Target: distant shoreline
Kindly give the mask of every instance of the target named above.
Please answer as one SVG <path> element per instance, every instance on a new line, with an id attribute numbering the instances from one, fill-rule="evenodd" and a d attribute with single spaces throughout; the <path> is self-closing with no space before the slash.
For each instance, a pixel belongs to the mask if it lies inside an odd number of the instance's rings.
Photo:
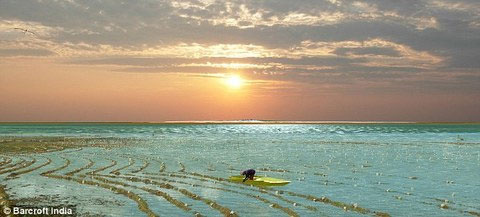
<path id="1" fill-rule="evenodd" d="M 76 122 L 75 121 L 69 122 L 33 122 L 29 121 L 9 122 L 0 122 L 0 124 L 133 124 L 131 125 L 140 124 L 149 124 L 153 125 L 172 124 L 267 124 L 265 125 L 272 124 L 480 124 L 480 122 L 426 122 L 404 121 L 295 121 L 273 120 L 229 120 L 225 121 L 172 121 L 150 122 L 90 122 L 88 121 L 84 122 L 80 121 Z"/>

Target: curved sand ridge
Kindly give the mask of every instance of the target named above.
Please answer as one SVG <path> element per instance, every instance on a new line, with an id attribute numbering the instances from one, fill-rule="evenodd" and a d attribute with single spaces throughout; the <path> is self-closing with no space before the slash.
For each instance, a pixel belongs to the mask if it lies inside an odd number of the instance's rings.
<path id="1" fill-rule="evenodd" d="M 289 216 L 300 216 L 299 209 L 305 209 L 313 215 L 322 213 L 315 203 L 319 203 L 338 209 L 339 213 L 350 211 L 361 215 L 390 216 L 388 213 L 364 208 L 357 205 L 333 200 L 324 196 L 311 195 L 271 188 L 258 188 L 230 181 L 226 178 L 190 172 L 183 162 L 171 162 L 148 158 L 120 154 L 116 155 L 114 151 L 109 152 L 108 158 L 94 156 L 79 158 L 74 158 L 77 154 L 89 149 L 90 146 L 100 148 L 106 147 L 106 144 L 92 142 L 93 145 L 76 145 L 68 144 L 63 146 L 61 142 L 50 142 L 45 148 L 28 146 L 27 151 L 17 151 L 23 155 L 16 156 L 10 151 L 0 161 L 0 178 L 21 178 L 26 175 L 34 176 L 37 172 L 39 177 L 66 182 L 72 185 L 83 185 L 96 188 L 102 191 L 110 191 L 128 199 L 138 207 L 138 211 L 150 216 L 169 215 L 150 209 L 160 202 L 167 203 L 182 212 L 197 216 L 214 212 L 226 216 L 237 216 L 241 214 L 222 201 L 195 193 L 206 189 L 217 190 L 229 195 L 233 198 L 247 198 L 251 201 L 257 201 L 256 205 L 268 207 Z M 479 217 L 479 212 L 461 209 L 462 204 L 449 203 L 449 206 L 437 207 L 441 209 L 449 209 Z M 4 186 L 0 186 L 0 201 L 2 206 L 8 205 L 10 200 Z M 289 173 L 290 171 L 279 168 L 259 168 L 263 171 Z M 151 201 L 144 194 L 165 199 L 161 201 Z M 44 154 L 48 152 L 56 152 L 58 156 L 54 157 Z M 431 206 L 439 206 L 439 202 L 431 202 Z M 79 164 L 72 164 L 73 160 L 83 162 Z M 402 194 L 405 192 L 391 191 L 393 193 Z M 52 164 L 59 165 L 52 168 Z M 76 193 L 81 195 L 82 191 Z M 201 207 L 198 203 L 204 204 Z"/>

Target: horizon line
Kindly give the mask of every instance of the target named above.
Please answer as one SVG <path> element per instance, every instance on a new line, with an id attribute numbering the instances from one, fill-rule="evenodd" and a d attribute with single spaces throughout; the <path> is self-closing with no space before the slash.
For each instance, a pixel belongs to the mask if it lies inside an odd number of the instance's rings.
<path id="1" fill-rule="evenodd" d="M 326 121 L 310 120 L 261 120 L 248 119 L 244 120 L 195 120 L 181 121 L 177 120 L 157 121 L 0 121 L 0 124 L 90 124 L 157 124 L 480 124 L 480 121 L 351 121 L 347 120 L 335 121 L 330 120 Z"/>

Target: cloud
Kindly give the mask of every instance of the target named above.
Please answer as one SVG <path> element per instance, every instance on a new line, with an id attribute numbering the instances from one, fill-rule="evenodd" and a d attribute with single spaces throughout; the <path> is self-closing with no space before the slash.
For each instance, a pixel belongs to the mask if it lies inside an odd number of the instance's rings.
<path id="1" fill-rule="evenodd" d="M 48 50 L 40 49 L 0 49 L 0 56 L 4 57 L 8 57 L 27 56 L 49 56 L 54 55 L 54 53 Z"/>
<path id="2" fill-rule="evenodd" d="M 34 35 L 28 33 L 28 36 L 45 38 L 48 37 L 52 37 L 63 29 L 59 27 L 54 27 L 43 25 L 42 23 L 33 21 L 24 21 L 15 19 L 7 20 L 9 19 L 0 20 L 0 32 L 4 39 L 8 39 L 12 40 L 13 39 L 24 38 L 27 34 L 20 30 L 16 28 L 24 29 L 34 33 Z"/>
<path id="3" fill-rule="evenodd" d="M 391 48 L 375 47 L 369 47 L 367 48 L 339 48 L 335 49 L 334 53 L 341 56 L 352 55 L 363 55 L 380 56 L 399 57 L 400 53 L 396 50 Z"/>
<path id="4" fill-rule="evenodd" d="M 5 0 L 0 8 L 0 55 L 12 57 L 19 56 L 36 56 L 57 58 L 68 64 L 110 65 L 116 71 L 195 73 L 195 70 L 211 73 L 222 73 L 227 70 L 239 70 L 263 79 L 277 79 L 299 82 L 321 83 L 326 81 L 344 83 L 375 81 L 384 85 L 402 81 L 421 86 L 421 81 L 437 83 L 448 83 L 469 86 L 468 81 L 459 77 L 470 77 L 479 71 L 480 35 L 480 6 L 477 0 L 368 0 L 364 1 L 348 0 L 307 0 L 303 1 L 271 0 L 259 1 L 237 0 L 232 1 L 198 0 L 170 1 L 165 0 L 119 1 L 114 0 L 94 1 L 45 1 L 27 0 L 23 1 Z M 28 29 L 38 34 L 35 38 L 12 29 L 17 27 Z"/>

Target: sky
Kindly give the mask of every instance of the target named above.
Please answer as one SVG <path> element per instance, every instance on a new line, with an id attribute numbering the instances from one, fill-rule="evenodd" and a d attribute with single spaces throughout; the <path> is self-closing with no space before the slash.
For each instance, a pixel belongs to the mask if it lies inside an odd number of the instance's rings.
<path id="1" fill-rule="evenodd" d="M 235 0 L 231 1 L 203 0 L 170 1 L 156 0 L 123 1 L 117 0 L 0 0 L 0 121 L 117 121 L 220 120 L 256 119 L 267 120 L 416 121 L 480 121 L 480 1 L 476 0 L 274 0 Z"/>

